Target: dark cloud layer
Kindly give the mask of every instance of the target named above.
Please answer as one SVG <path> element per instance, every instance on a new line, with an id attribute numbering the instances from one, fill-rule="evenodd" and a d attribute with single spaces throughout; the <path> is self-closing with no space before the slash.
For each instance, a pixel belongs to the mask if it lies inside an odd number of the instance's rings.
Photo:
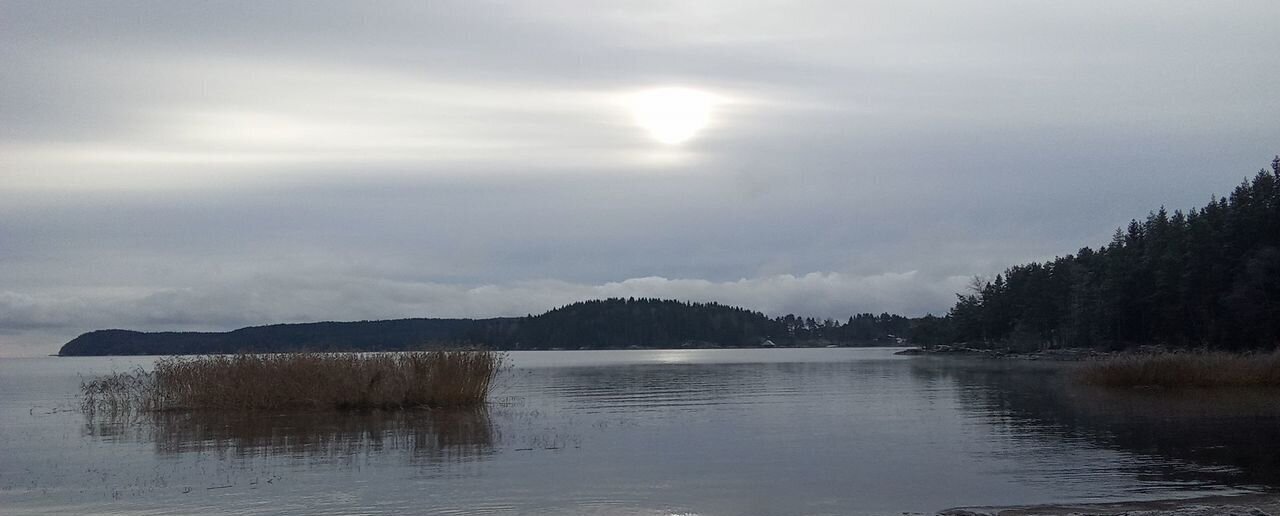
<path id="1" fill-rule="evenodd" d="M 591 296 L 636 295 L 724 301 L 775 313 L 800 312 L 837 318 L 855 312 L 941 313 L 968 277 L 1106 242 L 1113 228 L 1158 206 L 1194 207 L 1229 189 L 1275 154 L 1280 126 L 1278 4 L 1262 1 L 1225 4 L 957 2 L 681 2 L 604 6 L 596 3 L 246 2 L 7 2 L 0 6 L 0 262 L 0 354 L 47 353 L 80 331 L 102 327 L 217 329 L 268 322 L 418 316 L 522 315 Z M 663 147 L 633 125 L 625 101 L 637 90 L 669 85 L 699 88 L 723 99 L 705 132 L 681 147 Z"/>

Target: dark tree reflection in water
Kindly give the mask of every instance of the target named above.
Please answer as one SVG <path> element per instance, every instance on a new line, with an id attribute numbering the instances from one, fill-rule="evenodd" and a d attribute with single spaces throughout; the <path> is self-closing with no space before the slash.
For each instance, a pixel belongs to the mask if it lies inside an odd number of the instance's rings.
<path id="1" fill-rule="evenodd" d="M 1082 441 L 1139 457 L 1156 457 L 1133 471 L 1139 478 L 1186 484 L 1190 486 L 1227 485 L 1245 487 L 1280 485 L 1280 414 L 1280 390 L 1242 388 L 1169 390 L 1133 388 L 1107 388 L 1082 385 L 1071 380 L 1072 364 L 1007 361 L 959 361 L 922 360 L 912 365 L 912 375 L 929 381 L 948 380 L 957 386 L 961 403 L 983 420 L 1013 435 L 1049 446 L 1068 446 Z"/>

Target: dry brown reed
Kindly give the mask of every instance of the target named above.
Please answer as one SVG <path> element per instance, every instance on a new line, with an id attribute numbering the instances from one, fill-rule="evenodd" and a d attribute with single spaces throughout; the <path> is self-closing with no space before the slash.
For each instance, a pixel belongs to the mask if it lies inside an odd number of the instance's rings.
<path id="1" fill-rule="evenodd" d="M 201 409 L 267 410 L 453 408 L 476 406 L 486 401 L 495 378 L 503 366 L 505 354 L 489 351 L 424 351 L 396 353 L 334 353 L 246 354 L 161 358 L 151 371 L 138 370 L 113 374 L 81 382 L 82 406 L 88 411 L 134 410 L 144 412 Z"/>
<path id="2" fill-rule="evenodd" d="M 1076 372 L 1077 380 L 1085 384 L 1109 387 L 1150 387 L 1173 388 L 1196 387 L 1280 387 L 1280 352 L 1244 354 L 1221 352 L 1175 352 L 1177 353 L 1125 354 L 1085 362 Z"/>

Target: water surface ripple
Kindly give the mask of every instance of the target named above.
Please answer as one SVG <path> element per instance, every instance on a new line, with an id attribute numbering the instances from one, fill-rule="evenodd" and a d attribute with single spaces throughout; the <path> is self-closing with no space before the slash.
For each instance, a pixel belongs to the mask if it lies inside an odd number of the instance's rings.
<path id="1" fill-rule="evenodd" d="M 1256 391 L 1171 393 L 1091 390 L 1065 382 L 1067 365 L 1018 362 L 972 362 L 893 356 L 893 349 L 580 351 L 512 353 L 513 368 L 500 382 L 491 404 L 484 410 L 460 412 L 313 414 L 180 413 L 144 418 L 88 417 L 72 409 L 79 377 L 151 364 L 150 357 L 5 359 L 0 365 L 0 513 L 207 514 L 534 514 L 653 515 L 894 514 L 932 511 L 949 506 L 1097 501 L 1219 494 L 1280 484 L 1280 413 L 1274 393 Z"/>

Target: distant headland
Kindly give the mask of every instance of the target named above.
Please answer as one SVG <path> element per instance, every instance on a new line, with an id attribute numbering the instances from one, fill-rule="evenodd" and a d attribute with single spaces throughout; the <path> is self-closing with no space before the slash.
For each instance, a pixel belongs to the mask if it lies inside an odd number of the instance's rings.
<path id="1" fill-rule="evenodd" d="M 144 332 L 118 329 L 100 330 L 83 334 L 65 344 L 57 355 L 67 356 L 217 354 L 246 352 L 261 353 L 312 351 L 397 351 L 479 346 L 502 350 L 670 348 L 718 348 L 898 345 L 904 342 L 919 320 L 891 314 L 859 314 L 840 321 L 791 315 L 769 318 L 762 313 L 716 303 L 699 303 L 643 298 L 614 298 L 574 303 L 536 316 L 477 319 L 422 318 L 347 322 L 323 322 L 247 327 L 225 332 Z"/>

